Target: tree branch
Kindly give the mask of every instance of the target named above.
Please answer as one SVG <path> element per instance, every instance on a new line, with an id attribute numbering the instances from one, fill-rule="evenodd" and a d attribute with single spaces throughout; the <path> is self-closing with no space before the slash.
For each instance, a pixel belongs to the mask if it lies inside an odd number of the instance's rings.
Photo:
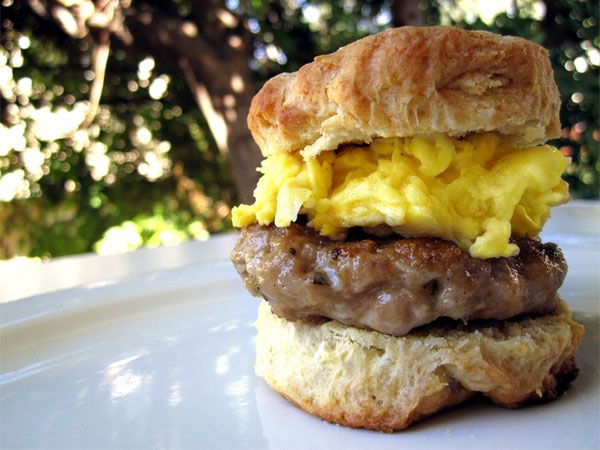
<path id="1" fill-rule="evenodd" d="M 219 114 L 215 109 L 210 97 L 204 84 L 200 83 L 197 79 L 195 74 L 189 62 L 184 56 L 179 59 L 179 64 L 190 89 L 195 97 L 196 102 L 199 106 L 212 132 L 216 143 L 219 150 L 224 154 L 228 154 L 228 148 L 227 144 L 228 138 L 227 126 L 222 114 Z"/>
<path id="2" fill-rule="evenodd" d="M 106 30 L 102 30 L 99 34 L 99 38 L 93 51 L 92 58 L 92 69 L 94 74 L 94 78 L 90 92 L 90 106 L 85 118 L 81 126 L 86 128 L 93 122 L 99 106 L 105 78 L 107 63 L 110 51 L 110 33 Z"/>

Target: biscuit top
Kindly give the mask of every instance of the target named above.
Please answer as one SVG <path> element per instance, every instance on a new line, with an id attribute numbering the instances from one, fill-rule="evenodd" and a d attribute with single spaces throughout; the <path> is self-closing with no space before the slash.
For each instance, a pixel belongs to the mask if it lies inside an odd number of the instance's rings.
<path id="1" fill-rule="evenodd" d="M 253 99 L 248 118 L 248 125 L 264 156 L 276 153 L 301 151 L 304 157 L 310 158 L 346 143 L 370 143 L 375 137 L 400 137 L 437 133 L 458 137 L 471 133 L 493 131 L 501 135 L 508 144 L 517 147 L 533 146 L 560 135 L 559 111 L 560 99 L 547 52 L 542 46 L 520 38 L 440 26 L 436 27 L 400 27 L 364 38 L 342 48 L 332 54 L 320 56 L 294 73 L 284 73 L 269 80 Z"/>

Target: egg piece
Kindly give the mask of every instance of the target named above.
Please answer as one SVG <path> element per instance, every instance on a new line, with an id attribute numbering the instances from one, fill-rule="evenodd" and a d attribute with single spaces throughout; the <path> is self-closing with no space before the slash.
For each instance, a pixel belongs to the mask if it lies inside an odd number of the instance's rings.
<path id="1" fill-rule="evenodd" d="M 508 257 L 518 254 L 518 247 L 510 243 L 510 236 L 536 236 L 549 216 L 551 207 L 569 201 L 568 186 L 560 177 L 570 161 L 557 149 L 548 145 L 519 149 L 505 145 L 497 134 L 487 132 L 456 139 L 441 135 L 375 139 L 369 146 L 351 145 L 304 160 L 299 153 L 278 153 L 265 158 L 260 169 L 262 175 L 254 192 L 255 202 L 251 205 L 240 205 L 232 210 L 233 226 L 240 227 L 255 223 L 263 225 L 274 223 L 279 227 L 289 226 L 302 213 L 309 218 L 308 224 L 322 235 L 335 239 L 344 239 L 348 228 L 357 226 L 369 228 L 387 226 L 404 237 L 436 237 L 454 241 L 476 258 Z"/>

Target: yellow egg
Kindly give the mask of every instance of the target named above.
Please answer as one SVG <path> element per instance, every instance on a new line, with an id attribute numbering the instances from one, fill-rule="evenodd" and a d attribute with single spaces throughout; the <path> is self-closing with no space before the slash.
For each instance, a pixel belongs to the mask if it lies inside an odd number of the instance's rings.
<path id="1" fill-rule="evenodd" d="M 549 146 L 515 149 L 503 144 L 498 134 L 486 133 L 455 140 L 442 135 L 399 138 L 375 139 L 370 146 L 348 146 L 337 152 L 329 151 L 306 161 L 297 153 L 279 153 L 264 159 L 260 171 L 262 176 L 254 193 L 255 201 L 253 205 L 241 205 L 232 210 L 233 225 L 237 227 L 258 223 L 263 225 L 273 223 L 279 227 L 289 226 L 301 213 L 306 215 L 312 228 L 333 239 L 343 239 L 348 228 L 356 226 L 371 227 L 386 225 L 404 237 L 438 237 L 454 241 L 475 257 L 484 258 L 514 256 L 519 248 L 509 242 L 510 236 L 536 236 L 549 216 L 550 208 L 569 200 L 568 187 L 560 177 L 569 161 L 555 148 Z"/>

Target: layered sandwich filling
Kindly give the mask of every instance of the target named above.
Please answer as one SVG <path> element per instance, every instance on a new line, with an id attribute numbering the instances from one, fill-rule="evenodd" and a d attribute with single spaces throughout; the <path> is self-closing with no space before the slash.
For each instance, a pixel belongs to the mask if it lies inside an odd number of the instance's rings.
<path id="1" fill-rule="evenodd" d="M 255 203 L 234 208 L 232 218 L 234 226 L 241 227 L 254 224 L 288 227 L 302 214 L 308 218 L 308 225 L 322 236 L 342 241 L 351 227 L 359 227 L 375 235 L 395 233 L 404 237 L 434 237 L 452 241 L 476 258 L 510 257 L 519 254 L 519 246 L 510 241 L 511 237 L 536 237 L 549 215 L 550 208 L 568 200 L 568 186 L 560 177 L 569 162 L 558 149 L 545 145 L 517 150 L 505 144 L 496 133 L 470 135 L 459 140 L 442 135 L 376 139 L 369 145 L 347 145 L 335 151 L 324 152 L 307 161 L 298 153 L 276 153 L 265 159 L 260 169 L 262 176 L 254 193 Z"/>

